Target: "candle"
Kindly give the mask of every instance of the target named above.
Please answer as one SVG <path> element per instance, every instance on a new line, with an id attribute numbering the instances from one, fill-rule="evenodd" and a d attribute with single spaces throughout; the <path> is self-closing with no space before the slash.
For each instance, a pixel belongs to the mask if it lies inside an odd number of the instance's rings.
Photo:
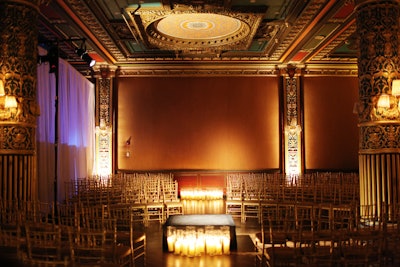
<path id="1" fill-rule="evenodd" d="M 178 238 L 175 243 L 174 246 L 174 253 L 176 254 L 180 254 L 182 249 L 182 242 L 181 238 Z"/>
<path id="2" fill-rule="evenodd" d="M 198 256 L 205 252 L 205 243 L 204 238 L 201 238 L 196 240 L 196 255 Z"/>
<path id="3" fill-rule="evenodd" d="M 211 236 L 208 236 L 206 240 L 206 250 L 207 254 L 211 255 L 215 255 L 216 251 L 216 242 L 215 237 Z"/>
<path id="4" fill-rule="evenodd" d="M 223 238 L 222 236 L 223 252 L 225 254 L 229 254 L 230 252 L 230 237 L 224 236 Z"/>
<path id="5" fill-rule="evenodd" d="M 174 236 L 168 236 L 167 239 L 168 246 L 168 250 L 169 252 L 173 252 L 174 251 L 174 247 L 176 242 L 176 237 Z"/>
<path id="6" fill-rule="evenodd" d="M 219 237 L 215 238 L 215 254 L 218 255 L 222 255 L 222 244 L 221 239 L 222 238 Z"/>
<path id="7" fill-rule="evenodd" d="M 188 256 L 192 257 L 195 256 L 196 248 L 196 238 L 189 238 L 188 241 Z"/>
<path id="8" fill-rule="evenodd" d="M 183 238 L 182 242 L 181 253 L 182 255 L 187 256 L 189 251 L 189 247 L 188 240 L 189 239 Z"/>

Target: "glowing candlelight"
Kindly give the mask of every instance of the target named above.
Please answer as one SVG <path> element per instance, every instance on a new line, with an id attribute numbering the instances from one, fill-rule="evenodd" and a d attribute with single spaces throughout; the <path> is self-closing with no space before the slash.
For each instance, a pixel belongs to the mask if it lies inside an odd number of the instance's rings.
<path id="1" fill-rule="evenodd" d="M 177 243 L 176 238 L 175 236 L 168 236 L 167 239 L 168 247 L 168 251 L 170 252 L 174 252 L 175 248 L 173 247 L 175 247 L 175 243 Z"/>

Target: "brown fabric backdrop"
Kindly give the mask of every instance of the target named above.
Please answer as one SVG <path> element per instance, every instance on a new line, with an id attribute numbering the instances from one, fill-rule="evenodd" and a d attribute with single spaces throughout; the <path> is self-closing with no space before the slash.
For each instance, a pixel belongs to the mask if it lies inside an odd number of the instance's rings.
<path id="1" fill-rule="evenodd" d="M 358 81 L 357 77 L 338 77 L 328 76 L 326 77 L 308 77 L 304 78 L 304 116 L 305 124 L 304 128 L 305 140 L 305 163 L 306 169 L 323 170 L 348 170 L 350 171 L 358 169 L 358 119 L 357 115 L 352 113 L 354 105 L 358 100 Z"/>
<path id="2" fill-rule="evenodd" d="M 123 78 L 118 79 L 117 98 L 118 103 L 117 118 L 117 169 L 130 170 L 245 170 L 274 169 L 279 168 L 279 151 L 280 147 L 279 128 L 279 111 L 278 78 L 273 77 L 155 77 Z M 132 138 L 129 148 L 124 143 L 131 136 Z M 130 149 L 131 155 L 128 159 L 124 153 Z"/>

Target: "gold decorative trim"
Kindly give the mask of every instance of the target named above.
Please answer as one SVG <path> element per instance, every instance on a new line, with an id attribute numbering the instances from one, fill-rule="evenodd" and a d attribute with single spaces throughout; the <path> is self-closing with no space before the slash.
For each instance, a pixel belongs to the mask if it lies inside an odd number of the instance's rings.
<path id="1" fill-rule="evenodd" d="M 339 64 L 332 65 L 332 64 L 328 65 L 318 64 L 313 64 L 309 65 L 305 65 L 307 66 L 303 69 L 304 76 L 306 77 L 319 76 L 348 76 L 357 77 L 358 75 L 358 71 L 357 64 L 352 65 L 346 64 L 339 65 Z"/>
<path id="2" fill-rule="evenodd" d="M 24 127 L 17 124 L 12 124 L 8 125 L 2 124 L 4 125 L 0 125 L 0 154 L 34 154 L 35 152 L 36 139 L 35 132 L 35 128 L 31 127 Z"/>
<path id="3" fill-rule="evenodd" d="M 279 61 L 284 54 L 292 44 L 296 40 L 297 40 L 300 35 L 304 30 L 310 23 L 314 18 L 315 14 L 317 14 L 319 10 L 325 6 L 329 1 L 323 0 L 317 0 L 313 1 L 305 8 L 304 12 L 302 12 L 300 17 L 296 18 L 296 27 L 291 27 L 288 33 L 283 40 L 279 40 L 279 44 L 269 58 L 270 60 Z"/>
<path id="4" fill-rule="evenodd" d="M 359 151 L 362 155 L 362 153 L 385 153 L 400 152 L 400 122 L 394 123 L 387 123 L 381 122 L 374 124 L 360 124 L 359 128 L 360 130 Z"/>
<path id="5" fill-rule="evenodd" d="M 167 65 L 135 66 L 125 67 L 121 67 L 119 71 L 119 77 L 142 76 L 233 76 L 271 76 L 276 77 L 277 72 L 276 65 L 262 66 L 251 65 L 247 66 L 242 66 L 237 64 L 228 66 L 226 65 L 222 65 L 218 66 L 214 65 L 196 65 L 198 66 L 184 64 L 180 66 L 174 65 L 174 69 Z"/>
<path id="6" fill-rule="evenodd" d="M 232 76 L 271 76 L 276 77 L 280 65 L 276 64 L 258 63 L 260 64 L 247 64 L 243 62 L 238 62 L 234 61 L 230 64 L 223 62 L 213 61 L 210 61 L 199 64 L 191 64 L 183 63 L 180 65 L 176 63 L 172 64 L 146 64 L 146 63 L 120 67 L 118 71 L 119 77 L 142 76 Z M 346 76 L 357 77 L 357 65 L 342 65 L 329 66 L 323 65 L 317 65 L 303 66 L 301 70 L 304 77 L 321 76 Z"/>

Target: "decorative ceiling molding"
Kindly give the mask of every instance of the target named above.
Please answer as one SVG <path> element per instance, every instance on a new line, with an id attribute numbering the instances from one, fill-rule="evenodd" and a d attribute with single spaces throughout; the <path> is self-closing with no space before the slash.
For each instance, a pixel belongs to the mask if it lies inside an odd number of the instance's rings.
<path id="1" fill-rule="evenodd" d="M 169 64 L 144 64 L 121 67 L 116 70 L 116 74 L 120 77 L 139 77 L 162 76 L 174 77 L 175 76 L 266 76 L 275 77 L 279 75 L 281 66 L 283 65 L 269 64 L 265 62 L 259 64 L 238 62 L 229 64 L 225 62 L 221 63 L 216 63 L 210 62 L 207 64 L 189 64 L 185 61 L 180 64 L 173 62 Z M 356 77 L 358 73 L 357 67 L 351 66 L 347 64 L 341 65 L 318 65 L 301 65 L 301 72 L 305 77 L 320 76 L 349 76 Z"/>
<path id="2" fill-rule="evenodd" d="M 130 15 L 131 21 L 140 32 L 140 36 L 145 44 L 149 44 L 150 48 L 157 48 L 163 50 L 181 51 L 214 52 L 218 53 L 228 50 L 246 50 L 250 47 L 256 32 L 264 15 L 265 10 L 259 9 L 258 12 L 250 12 L 215 9 L 197 9 L 190 6 L 185 8 L 181 7 L 174 9 L 146 10 L 142 10 L 135 8 L 127 8 L 126 12 Z"/>
<path id="3" fill-rule="evenodd" d="M 353 66 L 357 64 L 357 48 L 354 44 L 356 28 L 354 21 L 354 12 L 351 0 L 310 0 L 306 1 L 268 0 L 258 0 L 254 3 L 246 1 L 209 0 L 199 1 L 180 0 L 176 1 L 140 1 L 141 5 L 135 0 L 115 1 L 72 0 L 53 0 L 40 7 L 40 17 L 39 30 L 41 38 L 48 40 L 64 39 L 70 37 L 81 37 L 87 40 L 88 53 L 96 57 L 98 64 L 109 64 L 123 69 L 149 64 L 170 65 L 180 67 L 182 63 L 212 65 L 253 64 L 258 67 L 264 65 L 273 66 L 282 64 L 295 63 L 311 65 L 316 64 L 349 64 Z M 185 15 L 199 14 L 208 16 L 214 14 L 219 23 L 207 18 L 202 21 L 201 17 L 191 21 L 182 22 L 174 26 L 180 27 L 180 33 L 168 29 L 170 22 L 166 19 L 172 15 Z M 71 47 L 60 47 L 62 56 L 86 76 L 89 72 Z M 220 32 L 211 36 L 188 38 L 186 30 L 198 31 L 219 28 Z M 232 26 L 232 30 L 219 26 L 225 18 Z"/>
<path id="4" fill-rule="evenodd" d="M 342 65 L 337 64 L 333 65 L 334 64 L 313 64 L 309 65 L 305 65 L 307 66 L 302 70 L 305 77 L 320 76 L 346 76 L 357 77 L 358 75 L 358 69 L 357 65 L 341 64 Z"/>
<path id="5" fill-rule="evenodd" d="M 307 5 L 305 9 L 295 21 L 289 22 L 288 29 L 288 33 L 281 39 L 276 41 L 278 44 L 273 53 L 269 57 L 270 60 L 277 61 L 281 61 L 281 58 L 289 48 L 299 37 L 303 33 L 306 28 L 313 20 L 315 16 L 329 1 L 325 0 L 314 0 L 309 4 Z"/>
<path id="6" fill-rule="evenodd" d="M 93 13 L 89 7 L 93 2 L 89 0 L 56 0 L 62 6 L 68 6 L 71 10 L 72 13 L 68 14 L 73 18 L 75 17 L 74 22 L 82 29 L 87 29 L 86 35 L 88 35 L 90 41 L 94 43 L 98 46 L 106 60 L 113 63 L 126 58 L 121 52 L 110 35 L 97 18 L 97 16 Z"/>

